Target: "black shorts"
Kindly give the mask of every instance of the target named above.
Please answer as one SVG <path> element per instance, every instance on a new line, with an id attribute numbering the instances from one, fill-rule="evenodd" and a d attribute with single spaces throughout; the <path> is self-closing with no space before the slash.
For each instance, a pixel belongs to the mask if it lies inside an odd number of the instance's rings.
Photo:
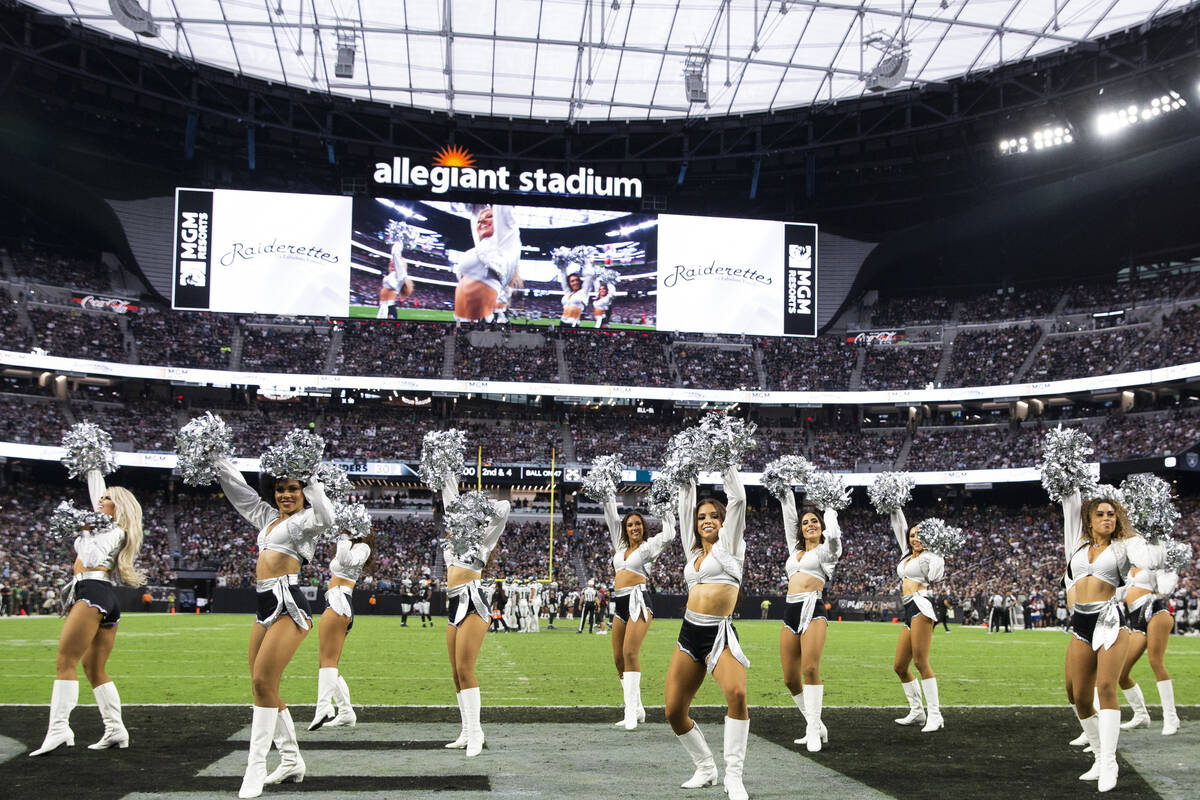
<path id="1" fill-rule="evenodd" d="M 275 614 L 278 605 L 278 601 L 274 593 L 269 592 L 256 592 L 258 608 L 256 617 L 259 622 L 265 622 Z M 288 589 L 297 607 L 311 620 L 312 615 L 310 607 L 306 598 L 298 585 L 289 585 Z M 290 618 L 285 610 L 282 615 Z"/>
<path id="2" fill-rule="evenodd" d="M 1093 637 L 1100 612 L 1089 613 L 1076 610 L 1071 612 L 1070 625 L 1070 632 L 1076 637 L 1087 643 L 1090 647 L 1093 643 Z M 1120 621 L 1120 628 L 1130 629 L 1129 618 L 1124 605 L 1120 603 L 1118 610 Z"/>
<path id="3" fill-rule="evenodd" d="M 100 627 L 112 627 L 116 626 L 121 616 L 121 612 L 116 594 L 111 583 L 101 580 L 88 579 L 79 581 L 74 586 L 74 602 L 86 602 L 102 614 Z"/>
<path id="4" fill-rule="evenodd" d="M 628 623 L 630 600 L 631 595 L 619 596 L 615 598 L 615 610 L 614 617 L 624 623 Z M 644 597 L 646 608 L 652 616 L 654 612 L 651 603 L 648 597 Z"/>
<path id="5" fill-rule="evenodd" d="M 785 604 L 783 623 L 791 632 L 796 633 L 801 625 L 804 602 L 790 602 Z M 811 620 L 822 619 L 828 620 L 823 596 L 817 596 Z"/>
<path id="6" fill-rule="evenodd" d="M 1144 608 L 1130 614 L 1129 628 L 1132 632 L 1136 632 L 1145 635 L 1147 634 L 1148 624 L 1150 618 L 1160 613 L 1170 613 L 1169 602 L 1166 598 L 1156 598 L 1151 603 L 1148 611 Z"/>
<path id="7" fill-rule="evenodd" d="M 696 662 L 705 663 L 716 641 L 720 629 L 720 625 L 697 625 L 684 618 L 677 641 L 678 647 Z M 736 628 L 731 626 L 736 637 Z"/>
<path id="8" fill-rule="evenodd" d="M 911 629 L 911 625 L 912 621 L 915 617 L 922 616 L 922 612 L 915 602 L 911 600 L 903 604 L 903 622 L 905 627 Z"/>
<path id="9" fill-rule="evenodd" d="M 449 596 L 447 599 L 447 618 L 450 625 L 457 627 L 453 621 L 457 617 L 460 604 L 464 602 L 468 604 L 467 616 L 473 613 L 481 617 L 484 621 L 490 625 L 492 621 L 490 617 L 479 614 L 468 595 L 465 594 L 457 596 Z M 479 591 L 472 588 L 470 591 Z"/>

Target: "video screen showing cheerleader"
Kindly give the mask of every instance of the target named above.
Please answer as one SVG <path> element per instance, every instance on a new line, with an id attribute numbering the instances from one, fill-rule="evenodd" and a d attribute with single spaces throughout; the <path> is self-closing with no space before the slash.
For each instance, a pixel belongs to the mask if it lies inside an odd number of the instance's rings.
<path id="1" fill-rule="evenodd" d="M 509 324 L 654 329 L 656 324 L 655 281 L 657 261 L 656 214 L 437 201 L 412 202 L 377 198 L 355 204 L 348 317 L 433 320 Z"/>

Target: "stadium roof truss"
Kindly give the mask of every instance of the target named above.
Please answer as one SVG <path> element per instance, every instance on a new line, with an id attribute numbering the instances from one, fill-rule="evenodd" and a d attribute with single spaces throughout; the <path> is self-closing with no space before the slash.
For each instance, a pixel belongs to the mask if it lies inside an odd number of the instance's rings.
<path id="1" fill-rule="evenodd" d="M 303 90 L 447 113 L 569 122 L 674 119 L 747 114 L 822 105 L 882 91 L 925 86 L 1075 46 L 1107 34 L 1147 24 L 1156 17 L 1194 5 L 1194 0 L 685 0 L 215 0 L 115 0 L 116 7 L 148 12 L 158 25 L 157 36 L 140 36 L 116 20 L 107 0 L 30 0 L 27 5 L 129 42 L 193 62 Z"/>

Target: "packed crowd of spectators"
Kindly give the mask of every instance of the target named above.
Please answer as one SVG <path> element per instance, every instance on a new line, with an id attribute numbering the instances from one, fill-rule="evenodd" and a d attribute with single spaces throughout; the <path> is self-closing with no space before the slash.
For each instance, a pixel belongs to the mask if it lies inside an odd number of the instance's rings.
<path id="1" fill-rule="evenodd" d="M 446 336 L 451 330 L 448 326 L 438 324 L 389 321 L 369 321 L 349 320 L 343 328 L 343 337 L 336 370 L 338 374 L 430 378 L 442 378 Z"/>
<path id="2" fill-rule="evenodd" d="M 702 346 L 686 342 L 675 345 L 673 353 L 679 376 L 679 385 L 683 387 L 709 390 L 724 389 L 754 388 L 761 385 L 755 367 L 752 346 L 733 348 Z"/>
<path id="3" fill-rule="evenodd" d="M 673 380 L 667 353 L 666 338 L 662 334 L 637 332 L 598 332 L 593 330 L 573 331 L 563 330 L 562 335 L 565 357 L 571 382 L 579 384 L 654 386 L 672 386 Z"/>
<path id="4" fill-rule="evenodd" d="M 1016 383 L 1019 371 L 1041 335 L 1041 329 L 1035 325 L 994 330 L 976 331 L 960 330 L 954 339 L 951 348 L 951 363 L 941 384 L 945 386 L 971 386 L 996 385 Z"/>
<path id="5" fill-rule="evenodd" d="M 816 431 L 810 436 L 811 444 L 808 457 L 822 469 L 841 471 L 855 471 L 869 465 L 884 469 L 891 468 L 899 455 L 905 436 L 903 432 L 892 431 L 864 432 L 852 431 Z"/>
<path id="6" fill-rule="evenodd" d="M 1041 288 L 1031 287 L 1018 289 L 1010 287 L 1006 289 L 973 294 L 963 298 L 960 319 L 964 322 L 985 322 L 1034 318 L 1045 318 L 1051 316 L 1063 294 L 1062 287 Z"/>
<path id="7" fill-rule="evenodd" d="M 3 343 L 0 348 L 20 352 L 26 352 L 30 350 L 33 344 L 33 337 L 16 310 L 16 301 L 7 293 L 0 290 L 0 327 L 4 332 Z"/>
<path id="8" fill-rule="evenodd" d="M 89 291 L 108 292 L 112 290 L 109 269 L 100 260 L 99 255 L 74 253 L 54 247 L 32 244 L 15 247 L 9 251 L 16 274 L 21 278 L 37 282 Z"/>
<path id="9" fill-rule="evenodd" d="M 958 429 L 934 428 L 918 428 L 913 437 L 911 449 L 903 466 L 906 471 L 932 471 L 1020 467 L 1033 466 L 1024 453 L 1017 453 L 1008 445 L 1013 435 L 1008 426 L 993 426 L 989 425 Z"/>
<path id="10" fill-rule="evenodd" d="M 1200 361 L 1200 336 L 1196 335 L 1200 328 L 1200 304 L 1186 309 L 1178 310 L 1164 317 L 1161 328 L 1153 331 L 1140 343 L 1128 362 L 1129 369 L 1152 369 Z"/>
<path id="11" fill-rule="evenodd" d="M 456 361 L 455 378 L 473 380 L 539 382 L 559 382 L 559 365 L 554 341 L 548 337 L 537 334 L 517 334 L 501 333 L 489 334 L 479 337 L 486 345 L 478 346 L 471 344 L 471 333 L 461 329 L 456 336 Z"/>
<path id="12" fill-rule="evenodd" d="M 0 441 L 49 446 L 60 445 L 62 435 L 68 426 L 67 417 L 58 401 L 48 398 L 5 394 L 0 396 Z"/>
<path id="13" fill-rule="evenodd" d="M 304 326 L 303 331 L 291 326 L 284 328 L 245 326 L 242 334 L 241 365 L 243 370 L 310 374 L 325 374 L 331 344 L 332 326 L 323 323 Z"/>
<path id="14" fill-rule="evenodd" d="M 844 391 L 849 389 L 849 381 L 856 365 L 858 347 L 836 335 L 814 338 L 763 338 L 758 344 L 767 380 L 767 389 L 786 391 Z"/>
<path id="15" fill-rule="evenodd" d="M 862 372 L 861 390 L 921 389 L 934 382 L 942 354 L 941 347 L 891 344 L 872 345 L 867 353 Z"/>
<path id="16" fill-rule="evenodd" d="M 1024 380 L 1029 381 L 1042 381 L 1114 374 L 1133 364 L 1126 360 L 1146 337 L 1149 331 L 1148 325 L 1139 325 L 1112 329 L 1104 331 L 1062 334 L 1049 334 L 1038 351 Z"/>
<path id="17" fill-rule="evenodd" d="M 129 318 L 129 330 L 134 339 L 138 364 L 163 365 L 222 370 L 228 369 L 233 340 L 233 317 L 203 312 L 150 311 L 142 315 L 134 315 Z"/>
<path id="18" fill-rule="evenodd" d="M 72 404 L 72 413 L 78 421 L 87 421 L 97 424 L 110 434 L 115 447 L 143 452 L 173 452 L 175 447 L 175 434 L 182 423 L 177 419 L 174 409 L 162 404 L 150 402 L 130 403 L 124 406 L 84 402 Z"/>
<path id="19" fill-rule="evenodd" d="M 1149 305 L 1192 296 L 1200 296 L 1196 273 L 1185 273 L 1178 275 L 1161 275 L 1130 281 L 1107 280 L 1076 285 L 1070 288 L 1068 300 L 1064 310 L 1068 313 L 1088 311 L 1120 309 Z"/>
<path id="20" fill-rule="evenodd" d="M 941 295 L 879 297 L 875 305 L 866 308 L 870 313 L 870 326 L 874 328 L 903 328 L 909 326 L 926 325 L 942 323 L 951 319 L 954 303 L 952 299 Z"/>
<path id="21" fill-rule="evenodd" d="M 50 355 L 74 357 L 107 361 L 130 361 L 123 334 L 116 314 L 105 312 L 90 313 L 70 310 L 53 310 L 49 308 L 30 305 L 27 309 L 37 335 L 38 345 Z"/>

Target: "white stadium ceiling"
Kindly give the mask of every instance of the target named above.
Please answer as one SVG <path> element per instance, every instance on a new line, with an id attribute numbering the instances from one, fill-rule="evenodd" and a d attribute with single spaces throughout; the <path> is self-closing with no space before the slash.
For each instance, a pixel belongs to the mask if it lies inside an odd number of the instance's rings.
<path id="1" fill-rule="evenodd" d="M 1066 48 L 1194 4 L 1193 0 L 670 0 L 35 0 L 27 4 L 121 39 L 194 61 L 297 88 L 450 113 L 556 120 L 633 120 L 750 113 L 818 104 L 982 72 L 1002 64 Z M 157 25 L 157 37 L 138 36 L 114 19 L 114 9 L 135 23 L 148 12 Z M 354 66 L 337 70 L 338 59 Z"/>

